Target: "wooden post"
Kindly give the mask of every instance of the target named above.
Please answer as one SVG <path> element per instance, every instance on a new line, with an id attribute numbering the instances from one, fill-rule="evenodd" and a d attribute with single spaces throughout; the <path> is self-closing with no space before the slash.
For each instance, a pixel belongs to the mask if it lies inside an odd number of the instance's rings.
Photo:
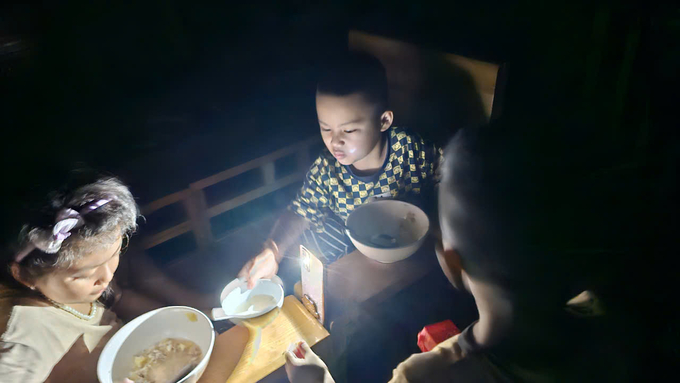
<path id="1" fill-rule="evenodd" d="M 298 152 L 298 169 L 301 171 L 305 171 L 306 174 L 306 172 L 311 166 L 311 162 L 309 154 L 310 149 L 310 145 L 306 143 L 305 144 L 301 146 L 300 150 Z"/>
<path id="2" fill-rule="evenodd" d="M 200 249 L 204 249 L 213 242 L 213 238 L 208 214 L 207 213 L 207 203 L 206 203 L 204 191 L 201 189 L 196 190 L 192 189 L 188 197 L 182 200 L 190 220 L 197 244 Z"/>
<path id="3" fill-rule="evenodd" d="M 274 152 L 239 165 L 190 184 L 188 188 L 164 197 L 150 203 L 143 208 L 144 214 L 151 214 L 166 206 L 177 203 L 182 202 L 187 213 L 188 220 L 151 236 L 145 243 L 146 248 L 152 247 L 190 231 L 193 231 L 199 248 L 204 248 L 215 241 L 211 231 L 210 218 L 242 205 L 253 200 L 287 186 L 303 177 L 311 164 L 309 153 L 310 145 L 318 141 L 318 135 L 306 139 L 302 142 L 280 149 Z M 263 173 L 264 185 L 235 197 L 212 206 L 208 208 L 203 189 L 224 181 L 243 173 L 260 168 Z M 293 154 L 297 155 L 299 171 L 276 179 L 276 171 L 275 164 L 276 160 Z"/>
<path id="4" fill-rule="evenodd" d="M 264 181 L 265 185 L 269 185 L 274 183 L 276 181 L 275 172 L 275 163 L 274 161 L 270 161 L 265 164 L 261 167 L 263 174 Z"/>

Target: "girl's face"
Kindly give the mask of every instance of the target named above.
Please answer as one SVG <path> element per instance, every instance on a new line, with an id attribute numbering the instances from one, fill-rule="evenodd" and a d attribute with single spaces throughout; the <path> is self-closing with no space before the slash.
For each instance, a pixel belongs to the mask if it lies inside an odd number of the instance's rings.
<path id="1" fill-rule="evenodd" d="M 122 243 L 122 237 L 119 237 L 116 241 L 84 256 L 67 269 L 58 269 L 38 279 L 35 284 L 36 289 L 49 298 L 57 302 L 65 304 L 90 303 L 98 299 L 109 285 L 118 266 Z"/>

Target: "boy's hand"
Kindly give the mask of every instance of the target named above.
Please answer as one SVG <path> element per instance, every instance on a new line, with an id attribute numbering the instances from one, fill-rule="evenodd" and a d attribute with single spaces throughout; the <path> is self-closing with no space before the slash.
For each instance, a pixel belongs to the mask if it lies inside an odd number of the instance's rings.
<path id="1" fill-rule="evenodd" d="M 252 289 L 257 281 L 260 279 L 269 279 L 276 275 L 279 266 L 274 251 L 271 249 L 267 248 L 258 255 L 246 263 L 239 273 L 238 276 L 246 279 L 248 285 L 248 289 Z"/>
<path id="2" fill-rule="evenodd" d="M 330 383 L 334 382 L 324 362 L 314 353 L 306 342 L 300 342 L 291 344 L 285 354 L 286 363 L 285 368 L 288 378 L 291 383 Z"/>

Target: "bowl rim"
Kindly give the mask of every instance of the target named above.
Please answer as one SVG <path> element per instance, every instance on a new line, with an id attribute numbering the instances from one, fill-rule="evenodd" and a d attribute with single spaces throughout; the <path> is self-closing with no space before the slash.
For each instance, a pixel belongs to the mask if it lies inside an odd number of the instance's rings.
<path id="1" fill-rule="evenodd" d="M 367 203 L 361 205 L 356 208 L 349 214 L 345 223 L 345 232 L 351 240 L 355 241 L 359 243 L 372 249 L 379 250 L 390 250 L 403 249 L 412 246 L 417 243 L 424 239 L 429 233 L 430 229 L 430 219 L 426 213 L 421 208 L 414 204 L 399 200 L 389 199 L 387 200 L 380 200 Z M 400 246 L 379 248 L 372 245 L 359 240 L 351 235 L 350 231 L 347 227 L 347 224 L 352 214 L 366 206 L 374 204 L 394 203 L 395 202 L 402 203 L 407 205 L 411 205 L 423 213 L 426 219 L 427 227 L 425 233 L 416 240 L 406 245 Z"/>
<path id="2" fill-rule="evenodd" d="M 210 327 L 211 338 L 208 351 L 204 352 L 204 356 L 195 368 L 181 380 L 177 383 L 184 382 L 188 378 L 190 373 L 199 368 L 204 363 L 208 364 L 215 344 L 216 338 L 215 329 L 213 323 L 207 315 L 198 309 L 188 306 L 182 306 L 177 305 L 173 306 L 167 306 L 158 308 L 142 314 L 123 325 L 107 342 L 99 356 L 97 362 L 97 379 L 100 379 L 99 375 L 101 367 L 103 374 L 106 368 L 103 363 L 102 356 L 115 336 L 119 334 L 124 327 L 131 325 L 134 327 L 126 336 L 126 338 L 120 344 L 115 354 L 111 360 L 111 367 L 113 367 L 118 351 L 127 338 L 144 322 L 155 315 L 162 311 L 166 311 L 170 309 L 187 309 L 195 314 L 205 318 Z"/>
<path id="3" fill-rule="evenodd" d="M 237 320 L 246 319 L 250 319 L 267 313 L 275 309 L 276 307 L 281 308 L 285 298 L 285 292 L 282 285 L 275 280 L 277 279 L 283 283 L 279 277 L 275 275 L 275 278 L 258 280 L 256 286 L 262 283 L 272 283 L 278 287 L 278 291 L 280 291 L 281 295 L 280 299 L 278 299 L 274 307 L 264 313 L 256 313 L 244 315 L 232 314 L 230 317 L 230 321 L 232 318 Z M 220 294 L 220 307 L 226 314 L 226 310 L 224 310 L 223 302 L 235 289 L 245 283 L 245 278 L 236 278 L 226 285 Z M 255 288 L 248 290 L 252 293 Z M 224 294 L 224 299 L 221 298 Z"/>

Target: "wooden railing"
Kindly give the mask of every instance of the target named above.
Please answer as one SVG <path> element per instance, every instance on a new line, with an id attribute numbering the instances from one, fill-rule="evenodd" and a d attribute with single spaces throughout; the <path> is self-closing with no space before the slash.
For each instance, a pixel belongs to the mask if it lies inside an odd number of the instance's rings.
<path id="1" fill-rule="evenodd" d="M 211 226 L 210 219 L 296 182 L 300 182 L 311 165 L 310 154 L 310 148 L 319 143 L 319 136 L 315 135 L 300 142 L 218 173 L 190 184 L 188 188 L 166 196 L 145 205 L 141 209 L 143 214 L 147 216 L 167 206 L 178 203 L 182 204 L 187 214 L 188 220 L 148 236 L 144 240 L 144 247 L 147 249 L 189 232 L 193 232 L 198 247 L 202 249 L 214 241 Z M 225 181 L 241 174 L 259 168 L 262 173 L 263 185 L 234 197 L 211 206 L 208 206 L 204 189 Z M 276 179 L 276 161 L 294 154 L 297 158 L 297 166 L 293 173 Z"/>
<path id="2" fill-rule="evenodd" d="M 169 195 L 143 206 L 142 213 L 148 215 L 160 209 L 181 202 L 187 214 L 188 220 L 147 237 L 144 243 L 147 249 L 189 232 L 193 232 L 199 249 L 214 241 L 212 233 L 210 219 L 221 214 L 301 180 L 311 164 L 309 156 L 310 147 L 320 142 L 317 135 L 294 145 L 286 147 L 264 156 L 242 164 L 190 184 L 188 188 Z M 421 95 L 419 82 L 422 76 L 419 64 L 422 55 L 427 55 L 421 48 L 404 42 L 353 30 L 349 34 L 348 41 L 350 48 L 366 51 L 381 59 L 386 66 L 390 91 L 390 97 L 401 115 L 407 116 L 415 99 Z M 499 65 L 444 53 L 438 53 L 445 61 L 468 73 L 481 99 L 487 119 L 500 113 L 500 100 L 502 99 L 504 76 L 499 76 Z M 263 185 L 211 206 L 206 203 L 205 189 L 243 173 L 259 168 L 262 173 Z M 291 174 L 277 179 L 275 161 L 293 154 L 297 154 L 297 169 Z"/>
<path id="3" fill-rule="evenodd" d="M 440 51 L 428 50 L 413 44 L 398 40 L 351 29 L 348 38 L 348 45 L 350 49 L 364 51 L 378 58 L 386 68 L 389 92 L 390 104 L 398 113 L 400 120 L 410 120 L 415 107 L 421 98 L 431 95 L 432 90 L 427 88 L 429 82 L 435 83 L 440 86 L 435 80 L 441 80 L 450 79 L 455 72 L 462 72 L 469 76 L 472 87 L 479 97 L 482 107 L 487 119 L 498 117 L 501 112 L 505 86 L 506 68 L 497 64 L 481 61 Z M 431 69 L 427 64 L 427 60 L 434 60 L 437 64 Z M 450 90 L 456 92 L 461 92 L 467 90 L 462 88 Z M 468 97 L 468 95 L 460 94 L 460 96 Z"/>

